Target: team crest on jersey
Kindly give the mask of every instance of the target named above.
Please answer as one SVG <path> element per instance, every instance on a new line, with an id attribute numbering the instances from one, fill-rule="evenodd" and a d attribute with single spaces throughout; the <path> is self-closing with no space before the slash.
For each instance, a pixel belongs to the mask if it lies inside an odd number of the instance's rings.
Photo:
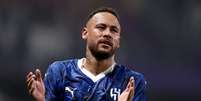
<path id="1" fill-rule="evenodd" d="M 117 101 L 119 94 L 120 96 L 121 90 L 122 89 L 116 88 L 111 88 L 110 90 L 110 94 L 111 98 L 115 101 Z"/>

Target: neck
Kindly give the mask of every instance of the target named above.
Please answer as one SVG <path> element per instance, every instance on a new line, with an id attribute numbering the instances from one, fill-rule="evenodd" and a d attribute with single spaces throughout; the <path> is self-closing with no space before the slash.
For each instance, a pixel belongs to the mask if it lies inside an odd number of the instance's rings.
<path id="1" fill-rule="evenodd" d="M 84 63 L 83 61 L 84 68 L 91 72 L 92 74 L 97 75 L 102 72 L 106 70 L 114 63 L 115 63 L 114 59 L 114 55 L 106 59 L 101 60 L 97 60 L 91 53 L 89 50 L 87 50 L 86 54 L 86 58 Z"/>

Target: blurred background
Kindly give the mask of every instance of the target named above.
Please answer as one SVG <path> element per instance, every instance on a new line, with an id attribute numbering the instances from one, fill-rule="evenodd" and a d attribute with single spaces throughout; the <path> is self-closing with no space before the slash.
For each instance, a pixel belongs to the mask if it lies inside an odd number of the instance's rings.
<path id="1" fill-rule="evenodd" d="M 85 19 L 89 12 L 95 8 L 103 6 L 107 6 L 115 8 L 118 12 L 121 18 L 122 31 L 121 35 L 121 47 L 118 51 L 117 60 L 119 63 L 124 64 L 135 70 L 144 74 L 148 83 L 147 88 L 147 94 L 149 101 L 201 101 L 201 0 L 0 0 L 0 84 L 0 101 L 28 101 L 33 100 L 29 95 L 26 89 L 25 81 L 25 77 L 29 71 L 32 71 L 38 67 L 44 74 L 48 66 L 48 65 L 57 60 L 62 60 L 72 58 L 82 58 L 85 54 L 85 45 L 80 35 L 81 29 L 83 27 Z"/>

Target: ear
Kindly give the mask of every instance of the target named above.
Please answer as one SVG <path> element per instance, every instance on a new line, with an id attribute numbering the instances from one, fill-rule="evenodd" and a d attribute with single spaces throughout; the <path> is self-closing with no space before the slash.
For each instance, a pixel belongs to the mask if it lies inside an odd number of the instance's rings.
<path id="1" fill-rule="evenodd" d="M 88 31 L 86 27 L 84 27 L 81 32 L 82 36 L 82 39 L 86 40 L 87 39 Z"/>

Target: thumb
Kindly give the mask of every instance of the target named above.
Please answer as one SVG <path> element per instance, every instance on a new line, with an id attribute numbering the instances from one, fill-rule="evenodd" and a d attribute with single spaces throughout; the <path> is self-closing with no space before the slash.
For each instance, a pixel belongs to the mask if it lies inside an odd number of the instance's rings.
<path id="1" fill-rule="evenodd" d="M 42 75 L 39 69 L 36 69 L 35 73 L 36 75 L 36 79 L 40 81 L 42 81 Z"/>
<path id="2" fill-rule="evenodd" d="M 130 82 L 129 80 L 130 84 L 131 87 L 135 87 L 135 82 L 134 77 L 130 77 Z"/>
<path id="3" fill-rule="evenodd" d="M 129 80 L 130 86 L 130 92 L 129 96 L 128 101 L 132 101 L 133 96 L 134 98 L 135 90 L 135 82 L 134 77 L 130 77 L 130 82 Z"/>
<path id="4" fill-rule="evenodd" d="M 134 77 L 130 77 L 129 81 L 126 88 L 129 89 L 131 89 L 129 88 L 136 86 L 134 84 L 135 80 L 134 82 Z"/>

